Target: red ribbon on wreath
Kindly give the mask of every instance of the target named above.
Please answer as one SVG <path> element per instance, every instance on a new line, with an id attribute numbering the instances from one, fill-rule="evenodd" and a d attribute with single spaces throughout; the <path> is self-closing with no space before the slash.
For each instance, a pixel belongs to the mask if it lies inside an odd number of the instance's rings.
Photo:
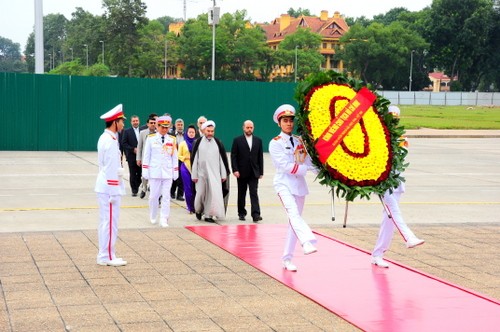
<path id="1" fill-rule="evenodd" d="M 320 162 L 325 164 L 327 160 L 344 138 L 362 118 L 363 116 L 373 104 L 376 99 L 376 95 L 371 92 L 368 88 L 364 87 L 358 91 L 356 95 L 331 122 L 330 124 L 319 137 L 315 145 Z"/>

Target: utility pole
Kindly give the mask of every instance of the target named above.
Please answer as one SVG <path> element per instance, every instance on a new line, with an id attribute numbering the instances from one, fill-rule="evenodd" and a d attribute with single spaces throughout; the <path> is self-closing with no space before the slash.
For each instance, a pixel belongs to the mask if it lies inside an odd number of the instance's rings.
<path id="1" fill-rule="evenodd" d="M 35 14 L 35 74 L 44 74 L 44 54 L 43 21 L 43 0 L 34 0 Z"/>
<path id="2" fill-rule="evenodd" d="M 416 50 L 412 50 L 411 53 L 410 71 L 409 78 L 409 90 L 411 93 L 412 89 L 412 75 L 413 59 L 413 55 L 415 51 Z"/>

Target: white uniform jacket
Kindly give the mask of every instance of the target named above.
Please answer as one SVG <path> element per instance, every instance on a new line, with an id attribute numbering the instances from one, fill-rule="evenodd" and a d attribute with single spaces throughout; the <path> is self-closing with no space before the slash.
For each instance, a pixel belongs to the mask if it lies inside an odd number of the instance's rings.
<path id="1" fill-rule="evenodd" d="M 142 163 L 143 173 L 143 177 L 147 179 L 171 179 L 175 180 L 179 177 L 178 164 L 178 159 L 175 138 L 167 134 L 164 137 L 164 143 L 162 144 L 161 134 L 157 133 L 151 135 L 146 139 Z"/>
<path id="2" fill-rule="evenodd" d="M 298 196 L 304 196 L 309 193 L 305 177 L 308 169 L 312 168 L 312 162 L 304 147 L 301 139 L 297 136 L 293 135 L 294 146 L 292 146 L 289 135 L 281 132 L 280 135 L 271 140 L 269 144 L 269 152 L 276 170 L 273 183 L 276 193 L 285 188 L 292 194 Z"/>
<path id="3" fill-rule="evenodd" d="M 95 192 L 107 194 L 111 196 L 121 195 L 125 195 L 125 186 L 122 178 L 123 172 L 120 161 L 121 157 L 117 135 L 111 131 L 106 129 L 99 139 L 97 144 L 98 154 L 98 161 L 99 171 L 96 182 L 95 188 Z"/>

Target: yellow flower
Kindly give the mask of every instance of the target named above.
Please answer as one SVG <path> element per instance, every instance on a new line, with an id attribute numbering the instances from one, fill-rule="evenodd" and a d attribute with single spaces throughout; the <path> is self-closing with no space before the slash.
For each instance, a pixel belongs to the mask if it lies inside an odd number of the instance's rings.
<path id="1" fill-rule="evenodd" d="M 390 142 L 385 125 L 374 108 L 370 107 L 359 122 L 353 126 L 349 133 L 345 136 L 341 144 L 337 146 L 326 162 L 333 177 L 348 185 L 371 185 L 379 183 L 387 178 L 390 169 L 391 159 Z M 321 137 L 323 133 L 330 125 L 333 119 L 337 117 L 348 103 L 356 96 L 357 92 L 349 86 L 335 83 L 331 83 L 316 87 L 309 97 L 306 108 L 308 124 L 313 141 Z"/>

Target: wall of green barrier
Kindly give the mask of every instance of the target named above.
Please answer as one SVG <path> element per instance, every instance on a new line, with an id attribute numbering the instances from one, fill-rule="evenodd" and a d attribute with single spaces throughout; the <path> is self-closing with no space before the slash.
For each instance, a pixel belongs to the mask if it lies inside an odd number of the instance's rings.
<path id="1" fill-rule="evenodd" d="M 118 104 L 123 104 L 126 116 L 138 115 L 143 125 L 146 121 L 148 115 L 153 112 L 158 114 L 169 113 L 173 119 L 183 118 L 186 124 L 195 123 L 200 114 L 216 122 L 216 136 L 222 140 L 228 151 L 231 147 L 232 139 L 242 133 L 242 121 L 249 119 L 255 123 L 255 134 L 263 139 L 265 152 L 270 140 L 279 133 L 279 129 L 272 119 L 275 108 L 284 103 L 296 104 L 294 97 L 295 83 L 238 82 L 220 81 L 204 81 L 98 77 L 85 77 L 5 73 L 0 73 L 0 115 L 4 126 L 0 133 L 0 150 L 47 151 L 95 151 L 98 137 L 103 130 L 104 124 L 99 116 Z M 131 126 L 128 119 L 125 127 Z"/>

